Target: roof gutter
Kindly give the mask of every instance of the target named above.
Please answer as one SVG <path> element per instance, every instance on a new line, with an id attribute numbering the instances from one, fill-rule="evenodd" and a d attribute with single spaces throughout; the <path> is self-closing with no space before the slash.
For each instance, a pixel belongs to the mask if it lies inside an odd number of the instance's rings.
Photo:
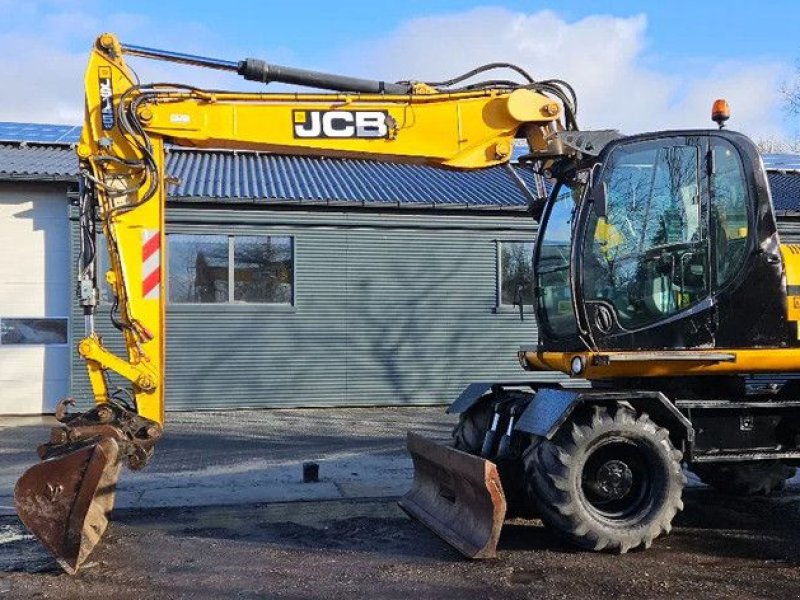
<path id="1" fill-rule="evenodd" d="M 44 182 L 77 183 L 78 175 L 50 174 L 26 174 L 6 173 L 0 173 L 0 181 L 7 182 L 17 182 L 21 181 L 30 182 Z"/>

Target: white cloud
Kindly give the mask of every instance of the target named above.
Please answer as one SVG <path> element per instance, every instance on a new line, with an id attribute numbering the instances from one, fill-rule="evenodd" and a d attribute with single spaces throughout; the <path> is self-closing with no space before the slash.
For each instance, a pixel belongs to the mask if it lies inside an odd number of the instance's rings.
<path id="1" fill-rule="evenodd" d="M 570 22 L 551 10 L 525 14 L 501 8 L 481 8 L 465 12 L 412 19 L 375 39 L 351 44 L 332 54 L 328 64 L 304 65 L 294 58 L 303 55 L 302 41 L 294 48 L 241 48 L 251 40 L 223 40 L 211 24 L 184 22 L 177 29 L 174 23 L 162 23 L 155 17 L 121 11 L 109 14 L 94 0 L 65 0 L 18 3 L 0 0 L 0 11 L 9 16 L 0 26 L 0 120 L 79 123 L 82 119 L 82 77 L 89 49 L 97 33 L 114 30 L 124 41 L 185 52 L 233 59 L 256 56 L 287 64 L 390 79 L 443 79 L 491 60 L 519 63 L 537 78 L 557 77 L 571 82 L 579 92 L 579 122 L 583 128 L 618 128 L 627 133 L 675 127 L 708 127 L 711 102 L 718 97 L 728 98 L 734 113 L 730 126 L 756 137 L 777 137 L 783 134 L 777 88 L 790 69 L 786 65 L 757 59 L 714 66 L 704 72 L 695 65 L 690 69 L 671 68 L 669 75 L 652 66 L 647 50 L 647 19 L 643 15 L 626 18 L 598 15 Z M 179 81 L 201 86 L 264 91 L 264 86 L 245 82 L 233 75 L 132 59 L 144 81 Z"/>
<path id="2" fill-rule="evenodd" d="M 525 15 L 502 8 L 480 8 L 462 13 L 418 18 L 407 21 L 387 36 L 355 44 L 343 50 L 336 62 L 336 68 L 383 78 L 437 80 L 466 71 L 479 64 L 495 61 L 512 62 L 524 67 L 537 79 L 558 78 L 569 81 L 577 89 L 579 101 L 579 123 L 584 128 L 617 128 L 627 133 L 669 128 L 710 127 L 710 106 L 717 97 L 726 97 L 734 112 L 731 127 L 757 137 L 779 135 L 781 131 L 778 89 L 780 79 L 788 68 L 783 64 L 758 60 L 720 65 L 699 74 L 696 67 L 684 73 L 677 67 L 668 74 L 647 66 L 646 44 L 647 18 L 643 15 L 626 18 L 598 15 L 571 22 L 548 10 Z"/>
<path id="3" fill-rule="evenodd" d="M 112 30 L 124 42 L 196 54 L 227 57 L 236 60 L 246 54 L 234 44 L 221 40 L 211 27 L 201 23 L 183 22 L 179 26 L 143 15 L 123 12 L 109 13 L 98 8 L 96 0 L 73 1 L 25 2 L 22 11 L 12 11 L 10 0 L 0 0 L 0 14 L 5 5 L 9 6 L 11 18 L 0 24 L 0 114 L 0 121 L 80 124 L 83 119 L 83 76 L 90 49 L 97 35 Z M 248 83 L 231 74 L 133 58 L 129 62 L 145 81 L 171 81 L 211 88 L 263 90 L 263 86 Z M 261 50 L 266 55 L 287 55 L 286 49 Z"/>

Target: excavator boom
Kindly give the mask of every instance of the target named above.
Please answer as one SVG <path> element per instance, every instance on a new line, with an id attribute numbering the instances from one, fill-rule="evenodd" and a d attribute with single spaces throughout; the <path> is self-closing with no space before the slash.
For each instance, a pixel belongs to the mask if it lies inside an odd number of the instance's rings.
<path id="1" fill-rule="evenodd" d="M 39 448 L 43 461 L 26 472 L 16 485 L 15 498 L 20 518 L 68 572 L 75 574 L 103 535 L 122 464 L 141 469 L 150 458 L 164 422 L 165 341 L 164 260 L 164 218 L 167 178 L 164 171 L 164 145 L 255 150 L 322 156 L 344 156 L 473 170 L 509 162 L 516 137 L 527 139 L 531 156 L 546 161 L 565 154 L 558 133 L 575 127 L 570 86 L 557 81 L 536 82 L 514 65 L 489 65 L 467 76 L 501 66 L 514 68 L 526 78 L 521 84 L 495 80 L 482 84 L 464 84 L 465 76 L 443 84 L 374 81 L 271 65 L 256 59 L 233 62 L 121 44 L 113 34 L 102 34 L 93 46 L 85 75 L 85 121 L 77 151 L 82 176 L 80 200 L 81 245 L 77 289 L 86 324 L 86 337 L 78 343 L 78 352 L 85 360 L 96 407 L 86 412 L 68 416 L 65 403 L 56 415 L 63 424 L 54 429 L 50 441 Z M 416 461 L 457 473 L 455 503 L 441 504 L 441 494 L 425 495 L 425 470 L 405 508 L 442 533 L 441 523 L 450 523 L 446 537 L 473 555 L 492 553 L 502 519 L 502 493 L 485 460 L 453 451 L 432 451 L 418 441 L 409 446 Z M 203 90 L 181 84 L 140 84 L 124 60 L 127 55 L 235 72 L 251 81 L 291 83 L 329 91 L 307 93 L 247 93 Z M 94 327 L 100 277 L 106 277 L 116 299 L 111 317 L 124 337 L 128 355 L 120 358 L 104 346 Z M 108 244 L 110 272 L 97 273 L 96 226 L 98 222 Z M 490 528 L 468 534 L 458 531 L 459 522 L 484 521 L 489 515 Z M 116 373 L 130 383 L 127 389 L 110 389 L 108 372 Z"/>

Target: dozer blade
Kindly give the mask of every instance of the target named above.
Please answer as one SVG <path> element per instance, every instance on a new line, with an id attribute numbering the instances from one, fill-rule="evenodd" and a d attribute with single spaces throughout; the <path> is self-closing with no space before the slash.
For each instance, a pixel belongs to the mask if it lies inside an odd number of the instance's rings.
<path id="1" fill-rule="evenodd" d="M 121 470 L 120 449 L 116 439 L 107 437 L 66 454 L 45 460 L 26 471 L 15 486 L 15 502 L 18 514 L 23 523 L 54 556 L 65 571 L 72 575 L 76 573 L 103 535 L 108 523 L 107 515 L 113 507 L 116 483 Z"/>
<path id="2" fill-rule="evenodd" d="M 411 516 L 417 519 L 466 556 L 470 558 L 492 558 L 496 556 L 496 548 L 506 511 L 506 502 L 496 465 L 492 462 L 434 442 L 422 436 L 409 432 L 407 443 L 415 468 L 413 487 L 399 502 L 400 507 Z"/>

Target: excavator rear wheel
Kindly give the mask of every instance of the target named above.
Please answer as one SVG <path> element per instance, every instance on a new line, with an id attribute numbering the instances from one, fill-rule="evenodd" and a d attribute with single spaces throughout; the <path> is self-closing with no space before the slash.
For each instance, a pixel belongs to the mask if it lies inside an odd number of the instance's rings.
<path id="1" fill-rule="evenodd" d="M 649 547 L 655 538 L 670 531 L 673 518 L 683 507 L 681 496 L 686 480 L 681 468 L 681 453 L 673 447 L 667 430 L 658 426 L 644 413 L 638 414 L 629 408 L 618 406 L 611 409 L 596 406 L 567 423 L 553 439 L 536 438 L 523 455 L 530 495 L 537 503 L 541 517 L 545 524 L 570 542 L 584 548 L 622 553 L 640 546 Z"/>
<path id="2" fill-rule="evenodd" d="M 786 481 L 794 476 L 796 468 L 777 461 L 761 461 L 752 463 L 730 464 L 699 464 L 691 466 L 691 470 L 705 483 L 726 494 L 742 496 L 768 495 L 785 487 Z"/>
<path id="3" fill-rule="evenodd" d="M 512 454 L 509 458 L 497 460 L 496 462 L 507 504 L 506 518 L 523 517 L 531 518 L 536 515 L 535 506 L 529 499 L 525 482 L 525 470 L 521 458 L 522 449 L 518 446 L 520 440 L 516 440 L 512 445 Z M 459 422 L 454 429 L 452 435 L 455 448 L 476 456 L 480 456 L 485 434 L 490 428 L 493 420 L 495 395 L 491 394 L 481 400 L 460 416 Z M 522 393 L 507 390 L 506 394 Z"/>

